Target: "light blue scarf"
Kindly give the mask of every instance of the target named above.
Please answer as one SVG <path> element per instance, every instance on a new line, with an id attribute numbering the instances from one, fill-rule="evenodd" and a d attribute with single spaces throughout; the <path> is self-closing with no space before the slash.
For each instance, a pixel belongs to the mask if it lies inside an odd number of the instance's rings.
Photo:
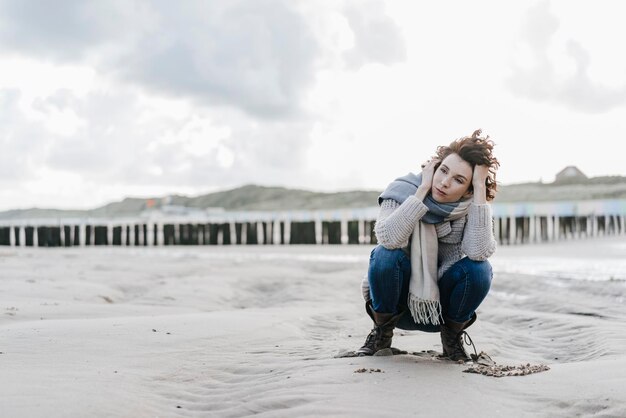
<path id="1" fill-rule="evenodd" d="M 451 203 L 440 203 L 435 201 L 430 194 L 424 200 L 424 204 L 428 207 L 428 211 L 420 221 L 430 224 L 436 224 L 457 219 L 463 216 L 467 213 L 471 200 L 463 200 Z M 422 173 L 417 174 L 409 173 L 406 175 L 398 178 L 388 185 L 378 199 L 379 206 L 384 199 L 392 199 L 401 204 L 410 196 L 415 194 L 422 181 Z"/>

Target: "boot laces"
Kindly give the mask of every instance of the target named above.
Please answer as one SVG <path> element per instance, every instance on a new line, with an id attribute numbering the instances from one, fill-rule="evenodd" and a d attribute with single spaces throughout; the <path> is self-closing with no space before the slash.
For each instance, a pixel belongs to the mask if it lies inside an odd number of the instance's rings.
<path id="1" fill-rule="evenodd" d="M 375 326 L 371 331 L 367 337 L 364 346 L 373 346 L 378 338 L 379 336 L 382 332 L 381 328 L 379 326 Z"/>
<path id="2" fill-rule="evenodd" d="M 466 331 L 462 331 L 459 335 L 459 340 L 460 344 L 459 345 L 461 349 L 464 353 L 465 355 L 465 352 L 463 344 L 467 345 L 472 347 L 474 351 L 474 355 L 470 357 L 475 358 L 479 357 L 478 356 L 476 348 L 470 336 L 469 335 Z"/>

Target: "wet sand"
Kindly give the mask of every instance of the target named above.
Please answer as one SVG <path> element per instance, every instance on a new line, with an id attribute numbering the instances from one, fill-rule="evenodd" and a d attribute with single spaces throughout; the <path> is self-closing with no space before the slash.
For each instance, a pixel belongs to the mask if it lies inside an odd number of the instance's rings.
<path id="1" fill-rule="evenodd" d="M 466 366 L 415 355 L 359 358 L 333 358 L 339 351 L 359 348 L 372 325 L 364 312 L 359 285 L 367 264 L 370 246 L 255 246 L 233 247 L 0 249 L 0 417 L 109 417 L 197 416 L 234 417 L 257 415 L 270 417 L 319 416 L 462 416 L 467 417 L 534 416 L 557 417 L 585 416 L 626 417 L 626 280 L 626 236 L 531 246 L 501 247 L 493 258 L 494 276 L 492 290 L 478 312 L 479 320 L 468 330 L 479 351 L 484 350 L 499 364 L 543 363 L 551 370 L 526 376 L 496 378 L 462 372 Z M 397 331 L 393 346 L 410 351 L 441 350 L 438 334 Z"/>

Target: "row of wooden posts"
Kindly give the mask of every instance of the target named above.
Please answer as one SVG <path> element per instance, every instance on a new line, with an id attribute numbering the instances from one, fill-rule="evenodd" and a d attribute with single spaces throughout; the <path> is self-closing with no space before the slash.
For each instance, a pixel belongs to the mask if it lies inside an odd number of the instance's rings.
<path id="1" fill-rule="evenodd" d="M 33 226 L 0 226 L 0 245 L 7 246 L 67 247 L 74 246 L 150 246 L 173 245 L 233 245 L 256 244 L 376 244 L 373 220 L 344 220 L 340 221 L 279 221 L 200 223 L 166 223 L 144 222 L 120 225 L 102 224 L 45 225 Z M 617 215 L 587 216 L 562 216 L 502 217 L 494 218 L 494 234 L 498 243 L 509 245 L 531 243 L 605 235 L 626 234 L 626 217 Z"/>
<path id="2" fill-rule="evenodd" d="M 366 221 L 328 222 L 295 222 L 278 221 L 274 222 L 192 223 L 161 224 L 157 223 L 138 223 L 112 226 L 108 225 L 76 225 L 24 227 L 16 226 L 0 226 L 0 245 L 54 247 L 85 246 L 93 245 L 134 246 L 185 245 L 233 245 L 256 244 L 354 244 L 376 242 L 373 226 L 373 222 Z"/>

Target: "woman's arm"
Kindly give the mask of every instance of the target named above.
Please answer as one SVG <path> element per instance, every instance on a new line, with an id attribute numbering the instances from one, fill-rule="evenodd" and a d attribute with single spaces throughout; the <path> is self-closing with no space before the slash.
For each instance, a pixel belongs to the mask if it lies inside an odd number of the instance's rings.
<path id="1" fill-rule="evenodd" d="M 494 253 L 496 248 L 496 242 L 493 233 L 493 226 L 491 208 L 489 204 L 478 204 L 472 203 L 470 207 L 461 245 L 462 252 L 472 260 L 481 261 L 486 259 Z"/>
<path id="2" fill-rule="evenodd" d="M 434 159 L 423 164 L 422 177 L 422 182 L 413 196 L 410 196 L 401 204 L 391 199 L 385 199 L 381 204 L 380 210 L 375 225 L 374 229 L 379 244 L 388 249 L 402 248 L 408 245 L 408 240 L 414 229 L 417 222 L 425 215 L 428 210 L 423 201 L 430 191 L 435 167 L 439 160 Z"/>
<path id="3" fill-rule="evenodd" d="M 414 196 L 409 196 L 401 205 L 394 200 L 390 199 L 383 200 L 379 212 L 374 229 L 378 243 L 388 249 L 402 248 L 408 245 L 408 240 L 414 229 L 416 224 L 426 213 L 428 209 L 423 202 Z"/>
<path id="4" fill-rule="evenodd" d="M 486 203 L 486 190 L 485 181 L 488 175 L 488 171 L 489 167 L 481 165 L 475 166 L 472 180 L 473 190 L 473 200 L 468 215 L 468 220 L 464 232 L 461 249 L 470 259 L 479 261 L 484 260 L 491 256 L 495 251 L 496 243 L 493 233 L 493 224 L 491 206 Z"/>

